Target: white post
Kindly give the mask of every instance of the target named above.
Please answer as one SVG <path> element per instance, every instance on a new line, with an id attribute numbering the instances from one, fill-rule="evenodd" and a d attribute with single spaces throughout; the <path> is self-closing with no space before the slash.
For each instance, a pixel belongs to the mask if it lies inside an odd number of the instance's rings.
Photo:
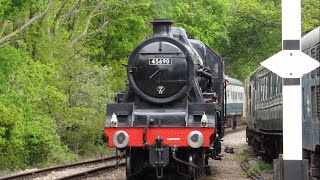
<path id="1" fill-rule="evenodd" d="M 283 80 L 283 160 L 302 160 L 302 104 L 302 92 L 301 87 L 300 78 L 294 78 L 295 82 L 290 84 L 290 80 L 286 79 Z"/>
<path id="2" fill-rule="evenodd" d="M 300 80 L 293 84 L 287 84 L 288 79 L 284 79 L 283 86 L 283 160 L 302 160 L 302 104 L 301 87 L 300 78 L 295 80 Z M 300 42 L 301 36 L 301 0 L 282 0 L 282 46 L 283 50 L 300 50 L 301 48 Z"/>
<path id="3" fill-rule="evenodd" d="M 301 38 L 301 0 L 282 0 L 282 40 L 300 40 Z M 300 51 L 300 47 L 299 45 L 299 49 Z M 284 46 L 283 49 L 284 51 Z"/>

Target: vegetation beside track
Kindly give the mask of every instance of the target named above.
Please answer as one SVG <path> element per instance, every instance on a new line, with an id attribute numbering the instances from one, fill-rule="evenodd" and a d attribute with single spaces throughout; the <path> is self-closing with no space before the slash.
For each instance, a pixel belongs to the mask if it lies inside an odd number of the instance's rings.
<path id="1" fill-rule="evenodd" d="M 235 160 L 238 161 L 240 166 L 242 167 L 243 173 L 245 173 L 249 176 L 254 176 L 255 178 L 259 177 L 263 179 L 269 179 L 265 177 L 267 177 L 272 178 L 273 172 L 273 164 L 265 163 L 260 156 L 256 157 L 250 148 L 249 146 L 248 149 L 244 149 L 239 155 L 235 157 Z"/>

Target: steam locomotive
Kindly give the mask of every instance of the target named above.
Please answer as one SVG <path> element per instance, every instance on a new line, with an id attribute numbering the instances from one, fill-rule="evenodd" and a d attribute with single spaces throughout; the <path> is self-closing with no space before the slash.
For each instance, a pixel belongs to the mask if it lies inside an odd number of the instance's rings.
<path id="1" fill-rule="evenodd" d="M 118 93 L 116 97 L 117 103 L 107 105 L 107 119 L 104 131 L 108 138 L 108 145 L 124 152 L 126 160 L 126 176 L 128 180 L 148 178 L 169 179 L 177 178 L 188 179 L 196 179 L 208 170 L 208 158 L 220 159 L 221 142 L 224 132 L 222 125 L 225 119 L 224 104 L 224 66 L 222 58 L 200 41 L 188 38 L 184 28 L 172 27 L 173 21 L 168 19 L 156 19 L 150 22 L 153 26 L 153 36 L 139 44 L 133 51 L 129 58 L 127 66 L 127 72 L 129 83 L 124 93 Z"/>

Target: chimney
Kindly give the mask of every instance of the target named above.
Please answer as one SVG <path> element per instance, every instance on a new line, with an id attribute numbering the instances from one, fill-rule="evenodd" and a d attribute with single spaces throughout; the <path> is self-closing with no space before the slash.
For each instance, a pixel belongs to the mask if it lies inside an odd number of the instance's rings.
<path id="1" fill-rule="evenodd" d="M 153 34 L 154 38 L 156 36 L 160 37 L 158 36 L 164 36 L 168 37 L 168 36 L 172 37 L 171 26 L 172 25 L 174 21 L 170 19 L 154 19 L 154 20 L 150 22 L 153 26 Z"/>

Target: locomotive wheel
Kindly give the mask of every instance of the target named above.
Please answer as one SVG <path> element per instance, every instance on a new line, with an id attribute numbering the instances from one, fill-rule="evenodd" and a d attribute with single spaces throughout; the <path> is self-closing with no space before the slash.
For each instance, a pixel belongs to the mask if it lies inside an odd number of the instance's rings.
<path id="1" fill-rule="evenodd" d="M 248 127 L 247 125 L 246 130 L 246 139 L 248 146 L 251 146 L 252 144 L 252 137 L 251 132 Z"/>
<path id="2" fill-rule="evenodd" d="M 127 180 L 131 180 L 133 179 L 129 176 L 132 174 L 131 165 L 131 156 L 128 154 L 127 153 L 126 160 L 126 175 L 127 179 L 126 177 Z"/>
<path id="3" fill-rule="evenodd" d="M 195 179 L 197 179 L 202 173 L 201 154 L 200 155 L 198 151 L 195 155 L 195 164 L 200 168 L 196 168 L 195 170 L 196 174 Z"/>
<path id="4" fill-rule="evenodd" d="M 234 116 L 231 121 L 232 121 L 231 124 L 232 129 L 236 129 L 237 124 L 237 120 L 236 116 Z"/>
<path id="5" fill-rule="evenodd" d="M 207 175 L 211 175 L 212 174 L 211 169 L 209 165 L 209 158 L 210 157 L 206 156 L 204 162 L 205 160 L 205 164 L 203 165 L 205 165 L 204 169 L 205 167 L 205 172 Z"/>
<path id="6" fill-rule="evenodd" d="M 191 178 L 191 180 L 197 179 L 196 178 L 196 169 L 190 166 L 188 166 L 188 174 Z M 190 154 L 189 159 L 189 163 L 195 164 L 195 156 L 192 154 Z"/>
<path id="7" fill-rule="evenodd" d="M 141 153 L 138 149 L 136 152 L 130 148 L 129 147 L 126 151 L 126 179 L 129 180 L 137 180 L 144 179 L 140 176 L 142 176 L 142 166 L 144 161 L 142 151 Z"/>

